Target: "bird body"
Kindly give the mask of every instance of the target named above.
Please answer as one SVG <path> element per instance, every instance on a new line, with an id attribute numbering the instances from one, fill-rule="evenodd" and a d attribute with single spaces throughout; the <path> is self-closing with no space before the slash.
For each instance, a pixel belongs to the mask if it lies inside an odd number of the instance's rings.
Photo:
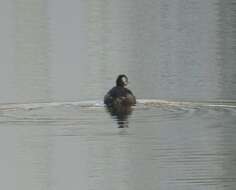
<path id="1" fill-rule="evenodd" d="M 116 83 L 117 85 L 110 90 L 108 92 L 105 96 L 104 99 L 104 104 L 106 104 L 108 106 L 119 106 L 117 105 L 131 106 L 136 104 L 136 99 L 132 92 L 128 88 L 124 87 L 128 84 L 128 78 L 124 75 L 119 75 L 116 81 Z"/>

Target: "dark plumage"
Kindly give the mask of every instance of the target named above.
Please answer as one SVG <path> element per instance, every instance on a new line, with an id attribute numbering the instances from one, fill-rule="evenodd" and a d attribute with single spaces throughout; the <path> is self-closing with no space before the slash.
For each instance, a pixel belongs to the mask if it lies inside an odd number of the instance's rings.
<path id="1" fill-rule="evenodd" d="M 114 87 L 110 90 L 108 92 L 105 96 L 104 99 L 104 104 L 106 104 L 108 106 L 131 106 L 136 104 L 136 99 L 132 92 L 127 88 L 124 86 L 127 86 L 128 82 L 128 79 L 126 75 L 119 75 L 116 80 L 116 86 Z"/>

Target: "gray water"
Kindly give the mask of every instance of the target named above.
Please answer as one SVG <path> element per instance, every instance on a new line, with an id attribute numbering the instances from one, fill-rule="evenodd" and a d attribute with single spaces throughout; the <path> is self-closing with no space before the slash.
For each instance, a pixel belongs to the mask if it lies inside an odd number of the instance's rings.
<path id="1" fill-rule="evenodd" d="M 235 126 L 236 122 L 236 5 L 234 0 L 206 0 L 202 1 L 194 0 L 90 0 L 86 1 L 26 0 L 17 0 L 13 1 L 1 0 L 0 5 L 0 21 L 1 25 L 0 40 L 0 88 L 0 189 L 19 190 L 43 189 L 58 190 L 67 189 L 126 190 L 137 189 L 214 190 L 234 190 L 236 185 L 236 130 Z M 116 117 L 110 115 L 104 107 L 102 101 L 104 95 L 114 84 L 116 76 L 121 73 L 127 74 L 130 82 L 129 87 L 138 98 L 138 102 L 126 120 L 122 129 Z"/>

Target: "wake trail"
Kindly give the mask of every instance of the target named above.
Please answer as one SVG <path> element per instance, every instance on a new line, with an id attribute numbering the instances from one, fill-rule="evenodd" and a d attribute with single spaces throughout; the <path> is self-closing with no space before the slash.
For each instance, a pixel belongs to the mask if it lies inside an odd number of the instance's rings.
<path id="1" fill-rule="evenodd" d="M 225 100 L 203 101 L 171 101 L 167 100 L 151 99 L 137 99 L 137 103 L 136 107 L 140 106 L 153 107 L 192 107 L 190 108 L 199 107 L 211 107 L 215 108 L 219 107 L 224 108 L 236 108 L 236 100 Z M 12 110 L 23 109 L 27 110 L 44 108 L 63 107 L 74 107 L 72 106 L 80 107 L 95 108 L 104 107 L 103 101 L 99 100 L 88 100 L 90 101 L 86 101 L 64 102 L 52 102 L 30 103 L 16 103 L 4 104 L 0 104 L 0 111 L 3 110 Z"/>

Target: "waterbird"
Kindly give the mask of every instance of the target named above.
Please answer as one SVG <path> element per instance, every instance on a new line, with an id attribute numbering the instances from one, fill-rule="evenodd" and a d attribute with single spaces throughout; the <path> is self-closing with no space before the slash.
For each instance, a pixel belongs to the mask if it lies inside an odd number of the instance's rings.
<path id="1" fill-rule="evenodd" d="M 116 82 L 116 86 L 109 90 L 105 96 L 104 97 L 104 103 L 106 106 L 107 110 L 111 115 L 117 122 L 119 128 L 127 128 L 128 126 L 128 116 L 131 115 L 132 111 L 132 106 L 136 104 L 136 99 L 132 92 L 127 88 L 126 87 L 128 84 L 128 78 L 126 75 L 122 74 L 117 77 Z"/>
<path id="2" fill-rule="evenodd" d="M 132 106 L 136 104 L 136 99 L 132 92 L 127 88 L 126 87 L 128 84 L 128 78 L 126 75 L 122 74 L 119 74 L 116 80 L 116 86 L 109 90 L 105 96 L 104 97 L 104 104 L 109 107 L 128 106 Z"/>

